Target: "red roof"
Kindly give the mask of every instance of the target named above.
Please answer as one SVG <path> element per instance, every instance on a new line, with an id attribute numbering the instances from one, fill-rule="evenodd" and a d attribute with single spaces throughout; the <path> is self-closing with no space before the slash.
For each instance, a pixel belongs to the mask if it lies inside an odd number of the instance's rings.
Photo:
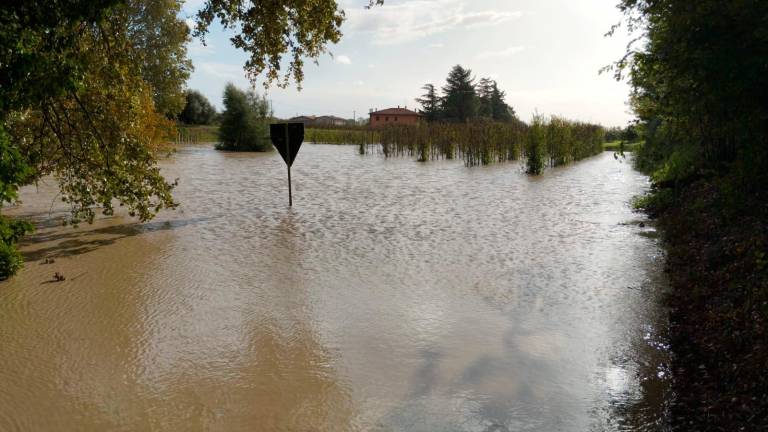
<path id="1" fill-rule="evenodd" d="M 371 112 L 370 115 L 388 115 L 421 116 L 421 114 L 404 108 L 389 108 L 383 110 Z"/>

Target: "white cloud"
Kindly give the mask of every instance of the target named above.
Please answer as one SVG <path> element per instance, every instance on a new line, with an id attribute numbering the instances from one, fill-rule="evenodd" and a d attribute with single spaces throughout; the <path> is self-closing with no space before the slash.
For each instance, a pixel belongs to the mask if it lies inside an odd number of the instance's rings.
<path id="1" fill-rule="evenodd" d="M 412 0 L 404 3 L 387 3 L 383 6 L 373 8 L 369 10 L 359 9 L 347 9 L 346 13 L 349 20 L 345 23 L 345 31 L 371 34 L 374 43 L 380 45 L 395 44 L 414 40 L 436 34 L 446 32 L 459 27 L 469 28 L 499 24 L 521 16 L 520 12 L 495 11 L 491 10 L 486 11 L 465 13 L 463 4 L 458 0 Z"/>
<path id="2" fill-rule="evenodd" d="M 429 48 L 437 49 L 438 48 L 443 48 L 445 45 L 442 43 L 433 43 L 428 45 Z"/>
<path id="3" fill-rule="evenodd" d="M 243 83 L 248 83 L 242 65 L 211 62 L 203 62 L 196 66 L 197 70 L 204 74 L 215 78 L 222 79 L 243 85 Z"/>
<path id="4" fill-rule="evenodd" d="M 520 46 L 513 46 L 503 50 L 495 51 L 487 51 L 481 52 L 475 57 L 478 59 L 501 58 L 508 57 L 524 50 L 524 47 Z"/>
<path id="5" fill-rule="evenodd" d="M 468 28 L 472 28 L 499 24 L 510 20 L 514 18 L 519 18 L 523 14 L 520 12 L 509 12 L 487 11 L 470 13 L 463 16 L 461 22 L 461 23 Z"/>
<path id="6" fill-rule="evenodd" d="M 187 46 L 188 51 L 191 55 L 200 56 L 205 56 L 215 54 L 214 45 L 208 40 L 205 45 L 198 39 L 193 39 Z"/>
<path id="7" fill-rule="evenodd" d="M 351 59 L 347 56 L 345 55 L 339 55 L 334 57 L 337 63 L 348 65 L 352 63 Z"/>

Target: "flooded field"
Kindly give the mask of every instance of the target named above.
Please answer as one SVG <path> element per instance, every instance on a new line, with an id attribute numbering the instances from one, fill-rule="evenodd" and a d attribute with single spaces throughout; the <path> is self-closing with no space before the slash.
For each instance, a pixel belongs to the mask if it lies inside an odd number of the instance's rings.
<path id="1" fill-rule="evenodd" d="M 167 177 L 181 179 L 176 195 L 182 206 L 144 225 L 119 215 L 76 228 L 60 226 L 62 212 L 51 183 L 23 190 L 24 204 L 8 213 L 33 218 L 41 227 L 23 244 L 27 267 L 16 277 L 0 284 L 0 430 L 311 431 L 527 431 L 659 430 L 668 396 L 665 368 L 662 251 L 652 228 L 641 226 L 642 216 L 631 211 L 627 201 L 647 187 L 647 179 L 607 153 L 530 178 L 517 163 L 470 169 L 455 161 L 420 163 L 410 160 L 358 155 L 354 146 L 304 145 L 293 168 L 294 208 L 288 209 L 285 167 L 278 154 L 219 153 L 206 146 L 185 147 L 163 164 Z M 55 271 L 67 276 L 64 282 L 52 282 Z"/>

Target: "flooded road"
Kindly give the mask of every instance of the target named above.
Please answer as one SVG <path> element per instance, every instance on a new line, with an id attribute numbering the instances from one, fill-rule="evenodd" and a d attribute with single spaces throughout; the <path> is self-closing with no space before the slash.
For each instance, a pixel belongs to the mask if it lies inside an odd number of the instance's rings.
<path id="1" fill-rule="evenodd" d="M 182 206 L 144 225 L 119 215 L 76 228 L 59 226 L 64 209 L 55 207 L 55 187 L 44 184 L 23 190 L 24 205 L 7 213 L 31 217 L 42 226 L 25 244 L 26 268 L 16 277 L 0 284 L 0 431 L 79 430 L 234 431 L 520 431 L 659 430 L 667 392 L 663 339 L 665 315 L 659 304 L 663 284 L 661 248 L 651 227 L 641 227 L 642 216 L 632 212 L 627 201 L 647 187 L 647 179 L 607 153 L 531 178 L 515 163 L 468 169 L 460 162 L 428 162 L 357 155 L 355 146 L 304 145 L 293 168 L 294 208 L 288 209 L 285 167 L 278 154 L 219 153 L 205 146 L 185 147 L 163 164 L 166 177 L 181 179 L 176 195 Z M 57 271 L 68 277 L 65 282 L 50 282 Z"/>

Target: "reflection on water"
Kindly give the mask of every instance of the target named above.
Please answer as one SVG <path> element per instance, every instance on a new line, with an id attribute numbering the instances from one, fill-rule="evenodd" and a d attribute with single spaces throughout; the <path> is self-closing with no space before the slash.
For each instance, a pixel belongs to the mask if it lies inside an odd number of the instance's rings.
<path id="1" fill-rule="evenodd" d="M 55 191 L 49 184 L 23 190 L 24 204 L 11 213 L 33 217 L 42 226 L 23 248 L 29 262 L 20 276 L 0 286 L 0 430 L 167 430 L 384 431 L 659 430 L 668 396 L 663 316 L 657 297 L 665 281 L 658 270 L 661 251 L 651 228 L 641 228 L 626 202 L 646 187 L 646 179 L 606 154 L 531 179 L 515 164 L 468 169 L 455 162 L 422 163 L 358 156 L 352 147 L 306 145 L 294 166 L 294 208 L 288 209 L 283 165 L 277 154 L 225 154 L 201 147 L 185 147 L 164 165 L 168 177 L 182 179 L 177 194 L 183 206 L 144 225 L 118 215 L 78 229 L 56 225 L 63 209 L 49 210 Z M 49 283 L 55 270 L 68 276 L 65 282 Z"/>

